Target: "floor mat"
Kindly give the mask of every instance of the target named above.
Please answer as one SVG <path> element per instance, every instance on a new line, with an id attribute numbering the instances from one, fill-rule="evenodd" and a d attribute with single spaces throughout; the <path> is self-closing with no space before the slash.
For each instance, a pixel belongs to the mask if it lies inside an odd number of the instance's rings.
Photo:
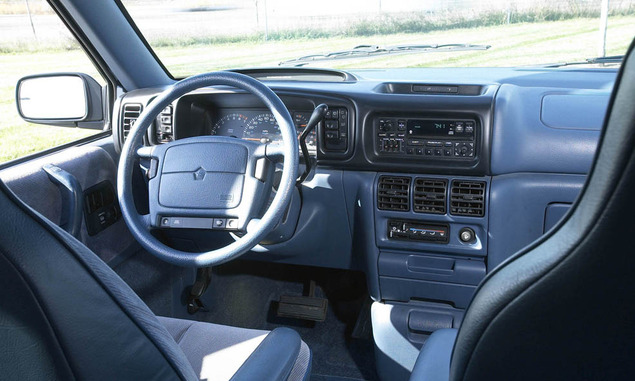
<path id="1" fill-rule="evenodd" d="M 169 265 L 142 250 L 114 268 L 156 315 L 177 317 L 247 328 L 271 330 L 283 326 L 295 329 L 313 352 L 312 381 L 377 380 L 372 333 L 363 327 L 370 327 L 368 310 L 370 306 L 364 275 L 358 272 L 247 261 L 235 261 L 215 268 L 209 288 L 203 299 L 209 311 L 188 315 L 185 311 L 185 295 L 180 293 L 186 286 L 183 277 L 185 269 Z M 328 310 L 325 322 L 312 322 L 278 317 L 276 313 L 276 302 L 281 295 L 306 295 L 308 282 L 312 279 L 316 281 L 315 296 L 328 299 Z M 360 314 L 363 320 L 356 323 Z"/>
<path id="2" fill-rule="evenodd" d="M 209 312 L 199 312 L 193 316 L 196 320 L 249 328 L 270 330 L 282 326 L 290 327 L 296 330 L 311 349 L 313 354 L 312 379 L 317 380 L 354 379 L 376 380 L 372 335 L 369 331 L 360 337 L 353 339 L 352 334 L 361 310 L 369 307 L 364 275 L 357 272 L 245 261 L 235 261 L 215 268 L 211 283 L 204 300 Z M 282 295 L 302 295 L 310 278 L 317 282 L 316 296 L 328 298 L 329 303 L 327 316 L 325 322 L 311 322 L 286 318 L 281 318 L 276 315 L 276 300 Z"/>
<path id="3" fill-rule="evenodd" d="M 112 268 L 133 290 L 146 304 L 154 314 L 161 316 L 186 317 L 186 313 L 182 311 L 185 307 L 181 307 L 180 297 L 178 290 L 183 288 L 183 279 L 185 271 L 191 271 L 171 265 L 166 262 L 159 259 L 143 250 L 140 250 L 129 258 Z"/>

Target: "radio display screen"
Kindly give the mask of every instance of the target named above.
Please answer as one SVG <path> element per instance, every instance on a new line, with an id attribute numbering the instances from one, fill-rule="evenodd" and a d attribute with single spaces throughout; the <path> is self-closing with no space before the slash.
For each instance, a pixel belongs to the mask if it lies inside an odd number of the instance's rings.
<path id="1" fill-rule="evenodd" d="M 454 135 L 448 133 L 454 129 L 454 122 L 441 120 L 408 120 L 407 124 L 408 136 L 415 137 L 432 137 Z"/>

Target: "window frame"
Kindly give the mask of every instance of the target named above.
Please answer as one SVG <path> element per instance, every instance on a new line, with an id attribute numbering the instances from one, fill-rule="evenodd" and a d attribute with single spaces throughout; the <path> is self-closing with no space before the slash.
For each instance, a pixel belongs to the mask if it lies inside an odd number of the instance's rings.
<path id="1" fill-rule="evenodd" d="M 104 130 L 87 137 L 52 147 L 16 158 L 0 164 L 0 170 L 23 163 L 61 151 L 74 147 L 88 144 L 113 135 L 112 116 L 113 108 L 115 101 L 115 90 L 121 88 L 118 80 L 109 69 L 105 62 L 94 47 L 88 38 L 62 5 L 59 0 L 47 0 L 47 2 L 55 14 L 65 26 L 75 39 L 86 56 L 106 83 L 102 96 L 102 107 Z"/>
<path id="2" fill-rule="evenodd" d="M 177 78 L 174 76 L 172 74 L 163 63 L 145 37 L 139 28 L 121 0 L 114 0 L 115 3 L 124 17 L 130 25 L 137 36 L 142 43 L 153 58 L 165 73 L 170 80 L 177 81 L 184 78 Z"/>

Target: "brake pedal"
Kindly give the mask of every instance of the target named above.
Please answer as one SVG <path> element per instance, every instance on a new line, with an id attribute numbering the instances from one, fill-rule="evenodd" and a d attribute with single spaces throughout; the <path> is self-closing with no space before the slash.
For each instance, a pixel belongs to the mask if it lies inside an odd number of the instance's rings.
<path id="1" fill-rule="evenodd" d="M 293 318 L 321 322 L 325 321 L 328 307 L 328 300 L 324 298 L 315 297 L 315 281 L 311 280 L 309 284 L 309 296 L 296 296 L 282 295 L 278 303 L 277 316 L 280 317 Z"/>
<path id="2" fill-rule="evenodd" d="M 323 322 L 326 318 L 328 303 L 327 299 L 307 296 L 294 296 L 284 295 L 280 297 L 277 312 L 277 316 L 282 317 L 293 318 L 312 321 Z"/>

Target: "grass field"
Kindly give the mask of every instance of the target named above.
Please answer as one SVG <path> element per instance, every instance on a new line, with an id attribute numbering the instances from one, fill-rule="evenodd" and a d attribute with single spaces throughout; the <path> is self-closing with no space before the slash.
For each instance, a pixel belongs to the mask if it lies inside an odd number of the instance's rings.
<path id="1" fill-rule="evenodd" d="M 264 66 L 275 66 L 281 61 L 307 54 L 346 49 L 362 44 L 389 45 L 408 43 L 472 43 L 487 44 L 493 46 L 487 51 L 472 51 L 449 53 L 429 53 L 379 57 L 365 60 L 324 62 L 323 66 L 342 68 L 422 67 L 455 66 L 512 66 L 583 60 L 597 55 L 598 19 L 571 19 L 571 20 L 534 23 L 524 23 L 476 28 L 455 29 L 425 33 L 405 33 L 360 37 L 339 37 L 261 42 L 238 42 L 213 45 L 195 44 L 184 47 L 162 47 L 157 49 L 157 53 L 176 78 L 200 72 L 237 67 Z M 0 54 L 0 114 L 0 163 L 5 161 L 94 134 L 99 131 L 33 125 L 23 122 L 17 114 L 14 98 L 15 84 L 20 77 L 35 73 L 61 71 L 77 71 L 86 73 L 98 79 L 96 71 L 80 50 L 54 50 Z M 607 37 L 607 55 L 623 54 L 635 35 L 635 16 L 611 16 Z"/>
<path id="2" fill-rule="evenodd" d="M 381 45 L 433 43 L 470 43 L 492 45 L 488 51 L 470 51 L 446 53 L 432 53 L 384 56 L 364 60 L 320 62 L 321 66 L 346 69 L 355 68 L 474 66 L 491 67 L 530 65 L 545 63 L 578 61 L 597 56 L 598 36 L 598 19 L 571 19 L 573 20 L 533 23 L 524 23 L 476 28 L 455 29 L 418 34 L 405 33 L 376 36 L 319 38 L 300 41 L 273 41 L 257 44 L 242 42 L 221 44 L 216 46 L 202 45 L 193 45 L 181 48 L 172 47 L 156 48 L 157 54 L 175 76 L 182 77 L 196 73 L 231 67 L 277 66 L 279 62 L 311 53 L 322 53 L 351 48 L 359 44 Z M 616 16 L 611 18 L 607 34 L 607 55 L 624 53 L 635 36 L 635 15 L 629 16 Z"/>

